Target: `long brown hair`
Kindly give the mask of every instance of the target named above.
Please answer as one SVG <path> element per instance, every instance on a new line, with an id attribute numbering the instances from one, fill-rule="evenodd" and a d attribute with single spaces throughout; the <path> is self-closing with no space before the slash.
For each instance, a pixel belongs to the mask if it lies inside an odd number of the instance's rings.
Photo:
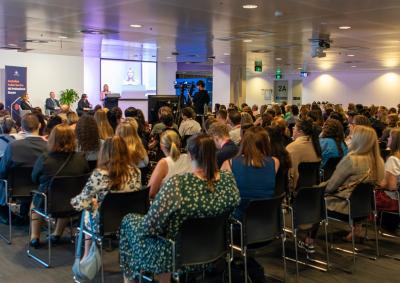
<path id="1" fill-rule="evenodd" d="M 79 149 L 84 152 L 91 151 L 98 151 L 100 146 L 100 140 L 98 128 L 95 120 L 92 116 L 88 115 L 84 115 L 77 121 L 75 132 L 77 137 Z"/>
<path id="2" fill-rule="evenodd" d="M 198 134 L 191 137 L 187 142 L 187 150 L 190 154 L 191 158 L 197 163 L 198 167 L 204 170 L 208 185 L 208 189 L 212 192 L 214 191 L 215 176 L 218 171 L 218 168 L 216 158 L 216 147 L 213 138 L 206 134 Z"/>
<path id="3" fill-rule="evenodd" d="M 271 156 L 271 149 L 270 142 L 268 134 L 266 130 L 260 127 L 253 126 L 247 129 L 242 139 L 241 146 L 240 145 L 239 155 L 242 155 L 244 158 L 246 166 L 251 166 L 259 168 L 263 166 L 265 161 L 265 157 Z"/>
<path id="4" fill-rule="evenodd" d="M 97 111 L 96 111 L 94 115 L 94 117 L 96 121 L 99 132 L 100 139 L 102 139 L 104 140 L 114 135 L 114 132 L 107 118 L 107 114 L 105 110 L 101 109 Z"/>
<path id="5" fill-rule="evenodd" d="M 147 153 L 137 132 L 138 126 L 137 121 L 133 118 L 127 118 L 126 121 L 120 123 L 116 130 L 116 135 L 117 135 L 123 138 L 127 145 L 131 160 L 136 166 L 140 161 L 145 159 Z"/>
<path id="6" fill-rule="evenodd" d="M 391 154 L 396 156 L 396 157 L 400 158 L 400 128 L 393 128 L 390 133 L 391 138 L 391 142 L 390 146 Z"/>
<path id="7" fill-rule="evenodd" d="M 330 118 L 326 120 L 322 130 L 322 134 L 321 137 L 324 138 L 330 138 L 334 140 L 336 144 L 337 149 L 339 153 L 339 156 L 343 156 L 344 152 L 342 146 L 345 145 L 344 140 L 344 130 L 342 125 L 339 121 L 335 119 Z"/>
<path id="8" fill-rule="evenodd" d="M 130 172 L 132 168 L 129 161 L 130 161 L 129 154 L 127 146 L 125 142 L 122 138 L 118 136 L 114 136 L 114 137 L 106 139 L 101 148 L 98 158 L 97 167 L 101 169 L 107 170 L 110 181 L 109 187 L 113 190 L 121 190 L 124 184 L 131 180 L 131 176 Z"/>
<path id="9" fill-rule="evenodd" d="M 48 139 L 48 151 L 51 152 L 61 152 L 70 153 L 75 151 L 76 149 L 76 140 L 74 132 L 68 125 L 64 124 L 59 124 L 53 128 Z"/>

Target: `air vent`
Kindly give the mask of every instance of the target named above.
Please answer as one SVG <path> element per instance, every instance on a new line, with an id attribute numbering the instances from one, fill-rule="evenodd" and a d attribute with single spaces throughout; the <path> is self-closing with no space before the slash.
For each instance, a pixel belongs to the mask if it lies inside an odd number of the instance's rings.
<path id="1" fill-rule="evenodd" d="M 346 61 L 343 63 L 348 64 L 358 64 L 362 62 L 363 61 L 355 60 L 353 61 Z"/>
<path id="2" fill-rule="evenodd" d="M 270 50 L 264 49 L 260 49 L 256 50 L 253 50 L 250 52 L 254 53 L 261 54 L 272 52 Z"/>
<path id="3" fill-rule="evenodd" d="M 56 42 L 54 40 L 50 40 L 36 39 L 24 39 L 26 40 L 22 40 L 24 41 L 22 42 L 29 43 L 44 44 L 52 42 Z"/>
<path id="4" fill-rule="evenodd" d="M 119 33 L 118 31 L 114 30 L 107 29 L 91 28 L 85 28 L 79 31 L 79 32 L 84 34 L 97 35 L 117 34 Z"/>
<path id="5" fill-rule="evenodd" d="M 176 56 L 180 55 L 179 54 L 179 52 L 172 52 L 171 55 Z"/>

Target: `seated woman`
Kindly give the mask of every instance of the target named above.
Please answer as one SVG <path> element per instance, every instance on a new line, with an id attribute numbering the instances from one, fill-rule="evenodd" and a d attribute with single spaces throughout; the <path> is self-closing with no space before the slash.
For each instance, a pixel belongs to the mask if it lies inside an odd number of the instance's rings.
<path id="1" fill-rule="evenodd" d="M 210 217 L 233 211 L 239 203 L 240 198 L 233 175 L 229 172 L 223 171 L 219 172 L 216 162 L 216 148 L 212 138 L 204 134 L 200 134 L 189 138 L 187 148 L 194 167 L 191 172 L 175 176 L 168 180 L 157 195 L 148 212 L 145 216 L 130 214 L 123 219 L 121 226 L 120 251 L 120 261 L 125 283 L 134 282 L 136 276 L 143 270 L 158 274 L 158 283 L 169 283 L 172 261 L 171 247 L 169 243 L 160 240 L 154 236 L 160 235 L 173 239 L 176 235 L 183 221 L 190 218 Z"/>
<path id="2" fill-rule="evenodd" d="M 271 149 L 270 142 L 267 131 L 260 127 L 254 126 L 246 130 L 242 140 L 238 156 L 230 160 L 225 161 L 220 170 L 231 170 L 236 180 L 237 185 L 239 189 L 241 198 L 241 202 L 235 214 L 239 220 L 242 216 L 251 200 L 256 199 L 273 197 L 275 194 L 275 176 L 279 166 L 279 160 L 276 158 L 271 156 Z"/>
<path id="3" fill-rule="evenodd" d="M 396 192 L 399 188 L 400 174 L 400 128 L 393 128 L 390 133 L 387 146 L 391 149 L 391 156 L 387 160 L 385 164 L 385 175 L 383 180 L 378 188 L 384 189 L 387 191 L 376 191 L 376 205 L 378 211 L 398 211 L 398 201 Z"/>
<path id="4" fill-rule="evenodd" d="M 334 119 L 328 119 L 324 124 L 319 142 L 320 142 L 322 159 L 321 162 L 321 168 L 325 168 L 324 167 L 327 161 L 331 158 L 335 158 L 342 157 L 346 155 L 348 150 L 346 145 L 344 142 L 344 133 L 342 124 L 338 120 Z"/>
<path id="5" fill-rule="evenodd" d="M 116 135 L 122 137 L 126 143 L 128 147 L 129 154 L 131 155 L 131 159 L 134 165 L 139 168 L 143 168 L 147 166 L 149 162 L 149 158 L 140 138 L 137 131 L 138 125 L 134 118 L 128 118 L 123 122 L 121 122 L 118 126 L 116 130 Z"/>
<path id="6" fill-rule="evenodd" d="M 289 171 L 289 175 L 291 176 L 292 183 L 290 184 L 291 190 L 295 190 L 297 186 L 297 182 L 299 177 L 298 167 L 300 163 L 305 162 L 317 162 L 321 160 L 321 148 L 319 143 L 318 130 L 314 124 L 312 119 L 307 118 L 305 119 L 298 120 L 293 128 L 293 137 L 294 141 L 287 146 L 286 148 L 291 158 L 291 162 L 292 166 Z"/>
<path id="7" fill-rule="evenodd" d="M 89 172 L 88 164 L 83 154 L 75 152 L 76 148 L 76 142 L 73 130 L 67 124 L 59 124 L 51 131 L 48 142 L 48 151 L 38 158 L 34 166 L 32 173 L 32 181 L 39 184 L 39 191 L 46 193 L 51 179 L 56 176 L 78 176 Z M 40 216 L 32 212 L 31 219 L 31 234 L 30 245 L 33 247 L 38 248 L 40 244 Z M 59 240 L 68 219 L 58 219 L 56 227 L 51 240 L 56 243 Z M 36 208 L 40 208 L 44 206 L 43 198 L 39 195 L 35 194 L 31 205 Z"/>
<path id="8" fill-rule="evenodd" d="M 92 231 L 97 231 L 98 225 L 97 211 L 108 192 L 112 191 L 125 192 L 137 191 L 141 189 L 141 180 L 140 171 L 135 167 L 130 165 L 131 161 L 126 144 L 122 138 L 118 136 L 106 139 L 101 147 L 97 164 L 97 168 L 92 173 L 81 194 L 71 200 L 71 204 L 77 211 L 85 210 L 85 213 L 88 217 L 85 217 L 85 226 Z M 90 245 L 89 236 L 85 242 L 85 250 L 84 257 L 88 253 Z M 89 218 L 92 217 L 95 227 L 90 227 Z"/>
<path id="9" fill-rule="evenodd" d="M 171 130 L 167 130 L 161 134 L 160 139 L 160 146 L 162 151 L 166 157 L 161 159 L 157 164 L 152 174 L 148 185 L 150 186 L 150 197 L 154 198 L 158 192 L 160 188 L 168 179 L 177 174 L 181 174 L 186 173 L 191 171 L 192 167 L 191 161 L 188 155 L 180 153 L 181 142 L 179 136 L 175 131 Z"/>
<path id="10" fill-rule="evenodd" d="M 348 219 L 348 206 L 346 201 L 331 197 L 329 195 L 349 196 L 354 188 L 354 186 L 345 186 L 357 182 L 373 182 L 380 183 L 384 178 L 384 162 L 380 155 L 378 141 L 376 133 L 373 128 L 366 126 L 355 126 L 353 132 L 351 145 L 349 154 L 344 157 L 337 166 L 332 176 L 327 182 L 326 188 L 327 198 L 327 208 L 330 214 L 334 214 L 338 218 Z M 365 230 L 360 223 L 360 219 L 355 219 L 354 233 L 356 237 L 365 238 Z M 351 241 L 351 233 L 349 233 L 346 238 L 347 241 Z"/>
<path id="11" fill-rule="evenodd" d="M 87 115 L 83 115 L 77 122 L 75 131 L 77 139 L 77 152 L 84 152 L 86 159 L 90 162 L 88 163 L 97 161 L 98 154 L 102 141 L 100 138 L 99 133 L 96 122 L 93 116 Z"/>
<path id="12" fill-rule="evenodd" d="M 101 110 L 96 111 L 94 115 L 94 118 L 96 122 L 98 128 L 100 139 L 104 140 L 113 136 L 114 135 L 114 131 L 109 122 L 107 116 L 107 112 L 103 109 L 99 109 Z"/>

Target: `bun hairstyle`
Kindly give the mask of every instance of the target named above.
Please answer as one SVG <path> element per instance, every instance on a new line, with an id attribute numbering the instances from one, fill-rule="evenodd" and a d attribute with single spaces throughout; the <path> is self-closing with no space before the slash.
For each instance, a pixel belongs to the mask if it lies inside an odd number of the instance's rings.
<path id="1" fill-rule="evenodd" d="M 296 121 L 296 125 L 297 129 L 303 132 L 304 135 L 310 137 L 315 151 L 317 156 L 321 158 L 321 149 L 319 141 L 319 134 L 316 126 L 311 118 L 307 118 Z"/>
<path id="2" fill-rule="evenodd" d="M 180 155 L 181 141 L 179 136 L 175 131 L 171 130 L 166 130 L 161 134 L 160 139 L 160 143 L 168 152 L 170 157 L 175 161 L 180 157 Z"/>
<path id="3" fill-rule="evenodd" d="M 187 150 L 190 154 L 191 158 L 195 161 L 198 167 L 204 170 L 205 174 L 205 178 L 207 179 L 208 189 L 213 193 L 215 189 L 214 185 L 215 179 L 215 175 L 218 169 L 216 158 L 216 147 L 214 141 L 212 137 L 206 134 L 198 134 L 191 137 L 187 142 Z"/>

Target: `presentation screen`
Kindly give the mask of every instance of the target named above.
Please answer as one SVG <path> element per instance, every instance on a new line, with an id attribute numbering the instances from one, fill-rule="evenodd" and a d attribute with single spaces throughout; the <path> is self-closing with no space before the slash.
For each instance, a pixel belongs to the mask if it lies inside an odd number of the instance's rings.
<path id="1" fill-rule="evenodd" d="M 156 62 L 132 61 L 101 59 L 101 89 L 105 83 L 109 86 L 109 91 L 112 93 L 121 93 L 121 98 L 128 99 L 147 99 L 148 96 L 156 94 L 157 71 Z"/>

